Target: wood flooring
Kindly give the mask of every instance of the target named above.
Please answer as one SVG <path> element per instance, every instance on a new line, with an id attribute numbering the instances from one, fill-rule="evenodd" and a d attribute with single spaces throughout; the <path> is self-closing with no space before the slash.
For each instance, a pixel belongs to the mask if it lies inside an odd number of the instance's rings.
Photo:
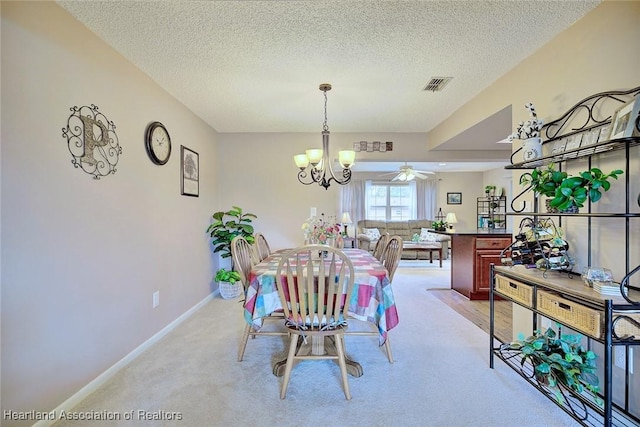
<path id="1" fill-rule="evenodd" d="M 487 333 L 489 332 L 489 301 L 472 301 L 456 291 L 449 289 L 432 289 L 427 291 L 434 296 Z M 495 301 L 495 310 L 494 332 L 497 338 L 505 342 L 512 341 L 512 303 L 507 301 Z"/>

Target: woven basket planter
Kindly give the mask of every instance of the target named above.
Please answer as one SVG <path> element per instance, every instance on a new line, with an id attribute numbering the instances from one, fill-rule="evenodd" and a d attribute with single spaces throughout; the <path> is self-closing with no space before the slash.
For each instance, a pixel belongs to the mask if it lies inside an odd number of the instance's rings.
<path id="1" fill-rule="evenodd" d="M 228 282 L 219 282 L 219 286 L 220 294 L 223 299 L 232 299 L 236 298 L 240 296 L 242 292 L 242 287 L 240 283 L 232 284 Z"/>

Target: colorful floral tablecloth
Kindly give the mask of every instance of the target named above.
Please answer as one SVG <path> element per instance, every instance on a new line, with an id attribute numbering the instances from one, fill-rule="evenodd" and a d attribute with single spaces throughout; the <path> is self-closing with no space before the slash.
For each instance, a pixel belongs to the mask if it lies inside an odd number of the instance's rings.
<path id="1" fill-rule="evenodd" d="M 348 311 L 350 315 L 359 320 L 368 321 L 376 324 L 380 334 L 379 341 L 381 346 L 386 340 L 387 332 L 398 324 L 398 317 L 391 285 L 388 279 L 388 273 L 382 264 L 367 251 L 359 249 L 343 249 L 353 264 L 355 271 L 355 280 L 354 291 L 350 302 Z M 280 250 L 272 254 L 253 268 L 250 274 L 250 285 L 247 290 L 244 308 L 245 320 L 259 330 L 262 325 L 262 318 L 282 308 L 276 285 L 275 277 L 278 263 L 285 250 Z"/>

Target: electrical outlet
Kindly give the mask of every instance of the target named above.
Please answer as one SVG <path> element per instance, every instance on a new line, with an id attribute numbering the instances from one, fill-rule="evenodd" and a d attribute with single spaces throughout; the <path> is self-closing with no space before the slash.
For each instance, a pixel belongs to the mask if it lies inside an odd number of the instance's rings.
<path id="1" fill-rule="evenodd" d="M 154 291 L 152 297 L 152 307 L 155 308 L 159 306 L 159 291 Z"/>

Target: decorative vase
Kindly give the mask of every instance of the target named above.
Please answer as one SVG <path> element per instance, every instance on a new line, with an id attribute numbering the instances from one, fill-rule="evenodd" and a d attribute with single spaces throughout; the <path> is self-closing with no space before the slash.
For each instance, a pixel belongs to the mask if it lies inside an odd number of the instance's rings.
<path id="1" fill-rule="evenodd" d="M 523 158 L 524 161 L 530 161 L 542 157 L 542 142 L 540 137 L 535 137 L 524 140 L 522 144 Z"/>

